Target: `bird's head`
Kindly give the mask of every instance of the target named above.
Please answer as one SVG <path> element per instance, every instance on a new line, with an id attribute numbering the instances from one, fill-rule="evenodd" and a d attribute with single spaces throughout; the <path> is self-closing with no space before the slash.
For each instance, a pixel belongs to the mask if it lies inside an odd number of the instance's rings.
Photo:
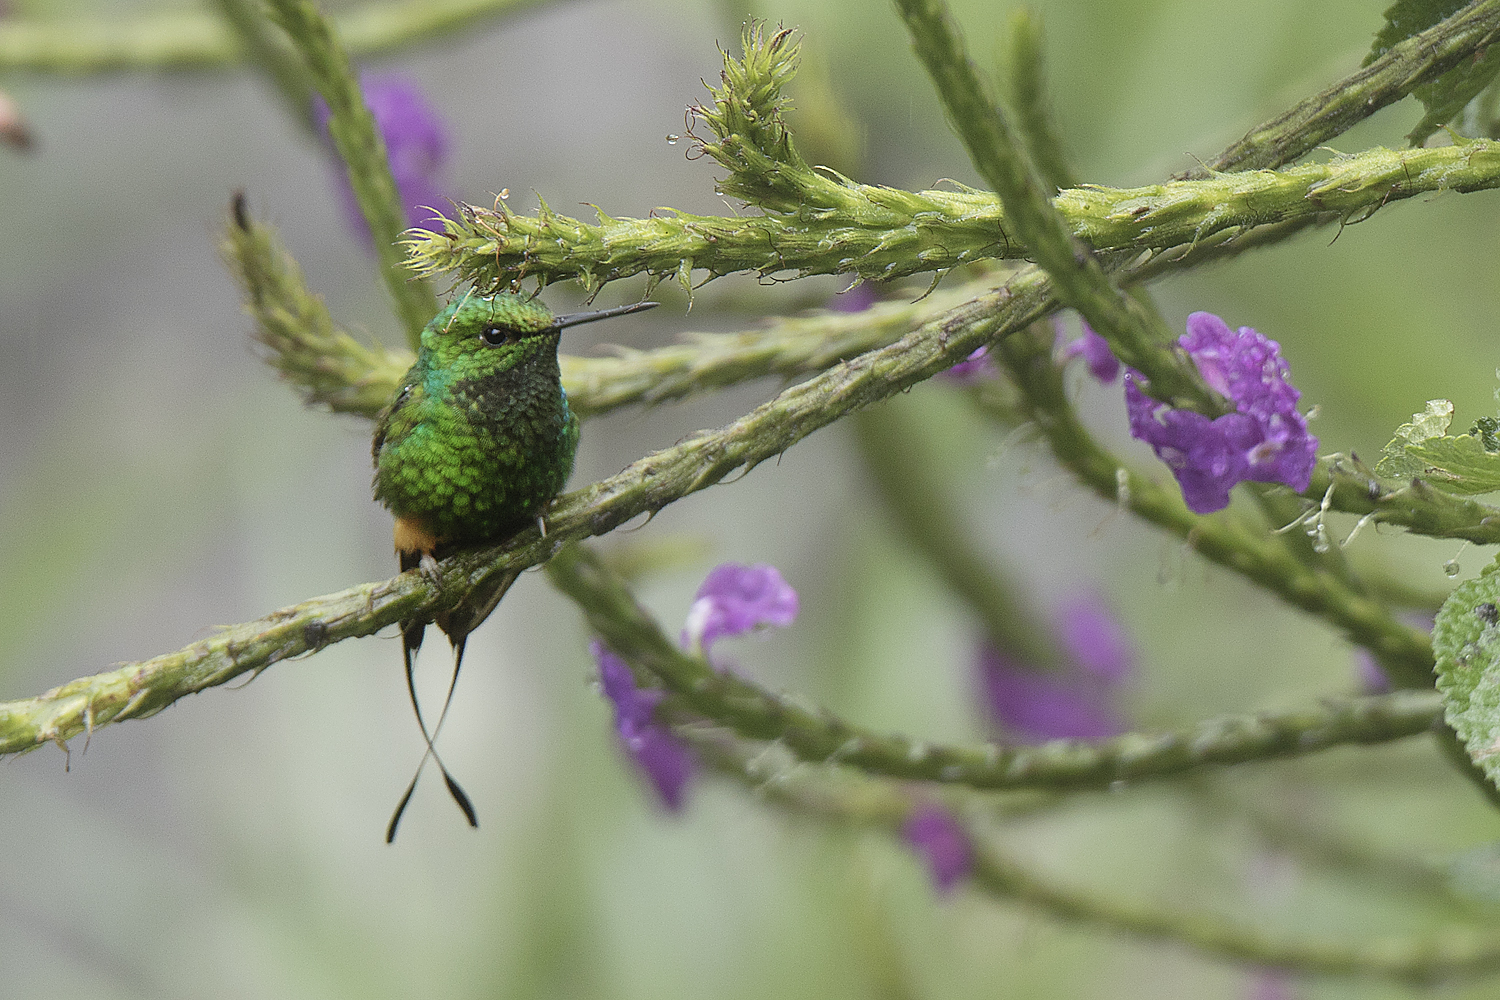
<path id="1" fill-rule="evenodd" d="M 511 292 L 501 292 L 490 296 L 466 295 L 447 306 L 428 323 L 421 336 L 421 344 L 429 365 L 446 371 L 459 378 L 474 378 L 501 373 L 541 352 L 555 352 L 562 328 L 651 308 L 658 303 L 642 302 L 619 308 L 556 316 L 542 301 Z"/>

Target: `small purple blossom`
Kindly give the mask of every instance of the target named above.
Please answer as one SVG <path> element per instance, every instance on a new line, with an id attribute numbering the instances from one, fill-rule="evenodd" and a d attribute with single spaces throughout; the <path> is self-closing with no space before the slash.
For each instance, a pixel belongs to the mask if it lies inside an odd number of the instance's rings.
<path id="1" fill-rule="evenodd" d="M 449 155 L 449 139 L 445 125 L 415 83 L 402 75 L 373 73 L 361 75 L 361 92 L 384 141 L 392 174 L 409 223 L 413 226 L 426 226 L 438 215 L 436 208 L 445 201 L 438 181 Z M 368 228 L 344 174 L 339 172 L 340 190 L 352 223 L 368 236 Z M 315 97 L 314 108 L 318 123 L 326 135 L 330 113 L 322 97 Z"/>
<path id="2" fill-rule="evenodd" d="M 994 376 L 997 370 L 994 359 L 990 357 L 987 345 L 981 345 L 968 355 L 966 359 L 955 364 L 944 372 L 940 373 L 942 377 L 962 385 L 969 385 L 984 381 Z"/>
<path id="3" fill-rule="evenodd" d="M 1065 362 L 1076 357 L 1083 357 L 1092 376 L 1103 384 L 1110 384 L 1118 377 L 1121 366 L 1105 339 L 1095 332 L 1086 322 L 1082 322 L 1083 335 L 1062 347 L 1062 357 Z"/>
<path id="4" fill-rule="evenodd" d="M 596 639 L 589 646 L 599 668 L 601 685 L 606 696 L 615 705 L 616 727 L 623 744 L 656 789 L 664 805 L 671 811 L 679 811 L 683 803 L 685 789 L 694 769 L 690 750 L 669 728 L 654 719 L 655 709 L 663 696 L 663 692 L 638 688 L 629 667 L 622 660 Z"/>
<path id="5" fill-rule="evenodd" d="M 832 304 L 833 310 L 837 312 L 854 313 L 865 311 L 879 300 L 875 288 L 870 282 L 860 281 L 833 297 Z"/>
<path id="6" fill-rule="evenodd" d="M 666 725 L 655 720 L 655 711 L 664 695 L 663 691 L 639 688 L 627 664 L 598 640 L 590 642 L 590 651 L 598 665 L 602 690 L 616 710 L 616 727 L 623 744 L 652 783 L 668 810 L 679 811 L 695 767 L 691 749 Z M 716 639 L 740 634 L 760 626 L 788 626 L 798 613 L 798 596 L 774 567 L 762 564 L 751 566 L 728 563 L 713 568 L 699 588 L 681 637 L 684 648 L 707 655 Z"/>
<path id="7" fill-rule="evenodd" d="M 934 886 L 940 894 L 948 894 L 970 873 L 973 863 L 973 847 L 966 832 L 948 811 L 937 805 L 925 804 L 915 807 L 902 826 L 902 836 L 927 865 Z"/>
<path id="8" fill-rule="evenodd" d="M 1045 670 L 1016 659 L 986 643 L 979 648 L 977 669 L 985 705 L 994 721 L 1007 733 L 1021 740 L 1039 742 L 1055 739 L 1094 741 L 1110 738 L 1125 730 L 1112 705 L 1112 684 L 1100 677 L 1077 669 Z"/>
<path id="9" fill-rule="evenodd" d="M 1210 513 L 1228 506 L 1230 489 L 1240 481 L 1280 482 L 1299 492 L 1307 488 L 1316 459 L 1317 438 L 1308 433 L 1306 419 L 1296 407 L 1301 393 L 1287 381 L 1288 369 L 1276 343 L 1246 326 L 1233 331 L 1218 317 L 1204 311 L 1189 315 L 1186 334 L 1178 341 L 1194 360 L 1207 383 L 1236 405 L 1237 412 L 1211 419 L 1193 411 L 1177 409 L 1147 396 L 1136 385 L 1142 374 L 1128 369 L 1124 385 L 1131 435 L 1149 444 L 1177 477 L 1187 506 L 1196 513 Z"/>
<path id="10" fill-rule="evenodd" d="M 761 626 L 786 627 L 795 620 L 799 608 L 798 595 L 774 567 L 764 564 L 749 565 L 726 563 L 712 569 L 698 590 L 684 626 L 681 641 L 684 649 L 701 651 L 705 657 L 714 643 L 722 637 L 739 635 Z"/>
<path id="11" fill-rule="evenodd" d="M 1123 624 L 1097 593 L 1084 593 L 1069 599 L 1058 606 L 1057 633 L 1065 654 L 1079 667 L 1108 682 L 1119 683 L 1129 679 L 1135 671 L 1136 654 L 1128 633 Z"/>
<path id="12" fill-rule="evenodd" d="M 976 671 L 983 703 L 991 719 L 1006 733 L 1017 739 L 1034 742 L 1061 739 L 1096 741 L 1117 735 L 1126 729 L 1115 705 L 1121 687 L 1132 678 L 1136 655 L 1125 628 L 1096 594 L 1076 597 L 1060 605 L 1056 629 L 1065 661 L 1054 669 L 1043 669 L 1021 660 L 987 642 L 980 645 L 976 659 Z"/>

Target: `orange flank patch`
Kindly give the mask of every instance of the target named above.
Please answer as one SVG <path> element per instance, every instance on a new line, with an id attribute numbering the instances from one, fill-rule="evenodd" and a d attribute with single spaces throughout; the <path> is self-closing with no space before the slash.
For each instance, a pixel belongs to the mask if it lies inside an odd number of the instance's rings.
<path id="1" fill-rule="evenodd" d="M 441 540 L 430 532 L 418 522 L 413 519 L 399 516 L 394 523 L 394 548 L 397 553 L 432 553 Z"/>

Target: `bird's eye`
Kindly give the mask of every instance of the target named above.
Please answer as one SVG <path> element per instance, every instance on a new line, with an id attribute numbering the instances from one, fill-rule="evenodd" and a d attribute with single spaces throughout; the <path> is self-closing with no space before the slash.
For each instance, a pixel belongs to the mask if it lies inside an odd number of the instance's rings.
<path id="1" fill-rule="evenodd" d="M 489 346 L 498 346 L 506 342 L 508 338 L 506 330 L 497 326 L 489 326 L 482 329 L 480 333 L 480 338 L 485 345 Z"/>

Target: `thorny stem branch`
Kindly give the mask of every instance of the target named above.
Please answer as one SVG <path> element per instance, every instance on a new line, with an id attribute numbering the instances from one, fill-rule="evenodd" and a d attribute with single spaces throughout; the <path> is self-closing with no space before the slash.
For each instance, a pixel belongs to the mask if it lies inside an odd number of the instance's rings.
<path id="1" fill-rule="evenodd" d="M 426 276 L 444 272 L 485 289 L 528 276 L 545 284 L 575 278 L 592 291 L 608 282 L 639 274 L 685 281 L 696 270 L 714 276 L 742 272 L 770 275 L 850 274 L 877 281 L 941 271 L 985 259 L 1018 259 L 1031 252 L 1019 239 L 998 198 L 985 192 L 880 190 L 860 211 L 832 210 L 791 215 L 724 217 L 677 213 L 644 219 L 602 217 L 595 225 L 543 208 L 535 217 L 466 205 L 457 219 L 444 219 L 443 234 L 416 229 L 407 241 L 413 269 Z M 1191 246 L 1221 232 L 1242 236 L 1262 226 L 1277 225 L 1281 236 L 1331 217 L 1360 222 L 1391 202 L 1438 191 L 1472 192 L 1500 186 L 1500 143 L 1481 138 L 1461 145 L 1402 151 L 1375 149 L 1321 163 L 1123 189 L 1089 186 L 1062 191 L 1053 202 L 1072 235 L 1100 252 L 1162 250 Z"/>
<path id="2" fill-rule="evenodd" d="M 346 167 L 350 185 L 367 224 L 380 265 L 380 270 L 413 350 L 417 346 L 421 330 L 438 309 L 431 288 L 405 271 L 398 241 L 406 227 L 405 215 L 391 171 L 384 142 L 362 97 L 357 77 L 332 27 L 310 0 L 268 0 L 272 18 L 288 33 L 331 113 L 327 129 Z"/>
<path id="3" fill-rule="evenodd" d="M 75 17 L 45 20 L 16 17 L 0 18 L 0 72 L 79 75 L 104 72 L 196 70 L 240 65 L 250 56 L 220 19 L 205 11 L 185 10 L 145 15 L 135 19 Z M 333 19 L 350 55 L 356 58 L 383 53 L 464 29 L 485 20 L 536 6 L 541 0 L 397 0 L 371 3 L 341 12 Z"/>
<path id="4" fill-rule="evenodd" d="M 991 98 L 968 56 L 943 0 L 895 0 L 915 50 L 938 92 L 950 124 L 961 139 L 976 169 L 1000 197 L 1007 220 L 1021 245 L 1050 276 L 1058 299 L 1079 312 L 1107 340 L 1118 359 L 1149 376 L 1151 394 L 1163 400 L 1178 401 L 1216 416 L 1224 402 L 1206 385 L 1185 352 L 1176 347 L 1160 316 L 1135 300 L 1121 295 L 1090 247 L 1084 244 L 1037 178 L 1005 115 Z"/>
<path id="5" fill-rule="evenodd" d="M 653 687 L 664 687 L 676 697 L 666 702 L 666 710 L 706 719 L 747 738 L 776 741 L 804 762 L 843 764 L 871 774 L 960 785 L 983 790 L 1048 789 L 1107 789 L 1118 783 L 1173 776 L 1201 767 L 1304 754 L 1343 744 L 1383 742 L 1427 731 L 1441 715 L 1441 698 L 1432 691 L 1323 702 L 1309 709 L 1222 717 L 1180 732 L 1156 735 L 1129 734 L 1098 743 L 1055 741 L 1037 747 L 994 743 L 966 746 L 938 745 L 862 729 L 827 712 L 772 693 L 732 673 L 715 671 L 705 660 L 679 650 L 633 598 L 622 580 L 582 546 L 565 547 L 546 567 L 550 580 L 582 609 L 591 629 Z"/>
<path id="6" fill-rule="evenodd" d="M 1433 655 L 1427 634 L 1395 619 L 1382 602 L 1355 591 L 1336 575 L 1307 564 L 1259 527 L 1246 524 L 1230 512 L 1200 516 L 1188 510 L 1177 490 L 1165 488 L 1125 466 L 1090 435 L 1066 395 L 1062 368 L 1053 360 L 1051 342 L 1043 335 L 1031 332 L 1007 338 L 996 351 L 1022 396 L 1024 411 L 1047 441 L 1058 461 L 1107 502 L 1115 503 L 1184 539 L 1195 551 L 1254 580 L 1289 603 L 1320 616 L 1346 631 L 1351 641 L 1369 647 L 1404 687 L 1432 688 Z M 982 390 L 975 396 L 980 405 L 1009 418 L 1012 404 L 995 399 L 992 390 Z"/>
<path id="7" fill-rule="evenodd" d="M 109 694 L 122 706 L 140 696 L 133 715 L 149 704 L 153 709 L 212 683 L 309 651 L 331 639 L 372 634 L 396 620 L 429 616 L 458 603 L 474 582 L 493 573 L 536 565 L 551 557 L 562 543 L 604 533 L 778 455 L 813 432 L 870 403 L 901 391 L 967 357 L 974 349 L 1027 326 L 1051 304 L 1046 277 L 1032 270 L 1017 275 L 1007 284 L 934 317 L 894 343 L 836 364 L 718 430 L 699 432 L 635 462 L 615 476 L 560 497 L 548 511 L 546 540 L 532 528 L 501 544 L 465 551 L 442 562 L 443 586 L 431 586 L 416 572 L 325 598 L 229 630 L 181 652 L 70 684 L 44 700 L 7 704 L 0 712 L 0 752 L 13 752 L 49 740 L 70 738 L 88 728 L 88 704 L 94 703 L 93 725 L 101 724 L 100 695 Z M 1461 501 L 1434 492 L 1415 504 L 1424 522 L 1457 518 L 1448 507 Z M 1463 529 L 1500 543 L 1500 518 Z M 1396 524 L 1414 521 L 1406 501 L 1381 510 Z M 374 601 L 380 606 L 361 614 L 350 614 L 347 601 Z M 333 612 L 341 626 L 338 631 L 319 631 L 318 621 Z M 315 634 L 301 633 L 310 624 Z"/>
<path id="8" fill-rule="evenodd" d="M 1386 106 L 1409 95 L 1413 89 L 1436 78 L 1500 39 L 1500 0 L 1482 0 L 1467 6 L 1430 28 L 1404 40 L 1350 76 L 1257 127 L 1199 169 L 1183 176 L 1202 177 L 1217 171 L 1246 171 L 1278 168 L 1311 151 Z"/>
<path id="9" fill-rule="evenodd" d="M 1488 928 L 1458 927 L 1425 937 L 1387 937 L 1358 943 L 1274 934 L 1215 913 L 1183 911 L 1144 901 L 1111 900 L 1064 885 L 1004 847 L 978 810 L 960 810 L 975 851 L 971 880 L 975 888 L 999 899 L 1026 905 L 1061 920 L 1091 925 L 1149 939 L 1175 941 L 1243 963 L 1311 974 L 1348 974 L 1380 977 L 1427 985 L 1485 974 L 1500 966 L 1500 934 Z M 890 781 L 832 768 L 802 764 L 768 752 L 763 744 L 735 739 L 718 730 L 685 725 L 675 730 L 692 744 L 699 756 L 719 773 L 746 786 L 764 799 L 793 811 L 852 826 L 873 828 L 895 835 L 914 806 L 914 792 Z"/>

